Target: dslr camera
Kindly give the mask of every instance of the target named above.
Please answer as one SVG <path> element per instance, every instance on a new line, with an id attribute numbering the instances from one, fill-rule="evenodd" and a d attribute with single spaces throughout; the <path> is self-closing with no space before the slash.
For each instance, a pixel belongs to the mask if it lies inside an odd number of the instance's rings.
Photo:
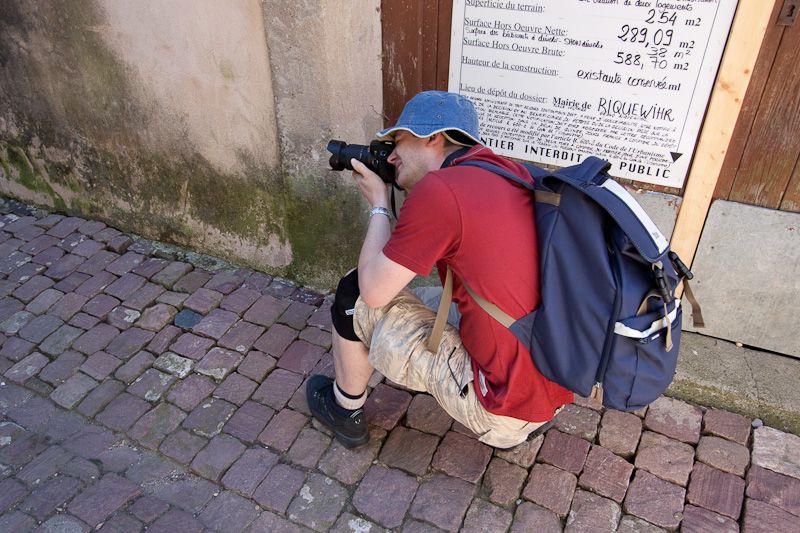
<path id="1" fill-rule="evenodd" d="M 395 142 L 374 140 L 368 146 L 353 144 L 349 145 L 345 142 L 340 140 L 330 140 L 326 149 L 332 154 L 329 161 L 332 170 L 336 171 L 349 170 L 354 170 L 350 162 L 353 157 L 373 171 L 387 184 L 392 184 L 395 180 L 395 168 L 387 161 L 395 146 Z"/>

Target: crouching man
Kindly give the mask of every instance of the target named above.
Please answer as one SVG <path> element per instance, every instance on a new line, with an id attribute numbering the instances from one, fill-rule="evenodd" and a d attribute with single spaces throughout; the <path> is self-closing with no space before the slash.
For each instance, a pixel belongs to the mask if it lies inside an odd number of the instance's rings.
<path id="1" fill-rule="evenodd" d="M 530 182 L 531 178 L 524 167 L 481 146 L 477 115 L 471 102 L 459 94 L 431 91 L 417 94 L 406 105 L 396 125 L 377 133 L 379 138 L 397 143 L 388 161 L 396 168 L 396 181 L 408 194 L 393 231 L 389 210 L 389 186 L 357 160 L 352 160 L 354 180 L 372 208 L 357 268 L 340 281 L 332 310 L 335 380 L 317 374 L 308 381 L 307 398 L 312 415 L 332 430 L 340 442 L 350 448 L 368 443 L 369 435 L 363 412 L 368 380 L 375 369 L 394 382 L 414 390 L 429 392 L 448 414 L 478 435 L 481 442 L 504 449 L 522 443 L 530 433 L 552 419 L 557 408 L 572 401 L 572 393 L 539 374 L 527 349 L 506 328 L 484 311 L 466 291 L 464 282 L 479 295 L 517 319 L 539 305 L 539 271 L 533 196 L 522 187 L 484 169 L 459 164 L 469 160 L 488 161 Z M 427 276 L 435 265 L 442 280 L 448 267 L 453 271 L 453 302 L 458 305 L 434 352 L 426 346 L 436 317 L 434 311 L 405 286 L 417 275 Z"/>

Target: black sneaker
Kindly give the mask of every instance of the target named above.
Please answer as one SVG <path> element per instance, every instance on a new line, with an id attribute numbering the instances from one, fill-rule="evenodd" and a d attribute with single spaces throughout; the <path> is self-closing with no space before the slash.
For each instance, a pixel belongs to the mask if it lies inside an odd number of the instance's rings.
<path id="1" fill-rule="evenodd" d="M 332 405 L 335 401 L 333 395 L 333 380 L 323 375 L 313 375 L 307 382 L 306 396 L 310 411 L 317 420 L 333 431 L 336 439 L 349 449 L 366 444 L 369 440 L 369 433 L 362 409 L 357 409 L 348 416 L 343 416 L 337 412 L 340 408 L 336 405 Z"/>

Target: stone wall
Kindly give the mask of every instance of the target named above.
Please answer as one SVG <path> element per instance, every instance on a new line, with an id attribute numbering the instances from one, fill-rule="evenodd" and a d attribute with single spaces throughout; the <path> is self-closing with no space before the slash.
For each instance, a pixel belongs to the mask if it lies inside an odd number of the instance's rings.
<path id="1" fill-rule="evenodd" d="M 353 0 L 345 11 L 337 1 L 246 0 L 235 2 L 180 0 L 165 3 L 154 0 L 7 0 L 0 13 L 0 193 L 63 212 L 99 218 L 123 230 L 193 248 L 321 287 L 331 287 L 340 274 L 355 263 L 363 227 L 360 196 L 349 181 L 349 173 L 328 173 L 325 143 L 332 137 L 363 143 L 382 125 L 379 0 Z"/>

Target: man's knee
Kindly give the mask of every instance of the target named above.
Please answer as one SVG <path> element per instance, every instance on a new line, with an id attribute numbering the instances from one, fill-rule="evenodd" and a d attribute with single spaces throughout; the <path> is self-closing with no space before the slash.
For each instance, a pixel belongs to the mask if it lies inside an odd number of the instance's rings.
<path id="1" fill-rule="evenodd" d="M 342 338 L 347 340 L 360 342 L 360 338 L 355 333 L 353 320 L 355 305 L 360 293 L 358 282 L 358 271 L 354 269 L 342 278 L 339 283 L 336 290 L 334 302 L 331 308 L 331 315 L 333 327 L 338 335 Z"/>

